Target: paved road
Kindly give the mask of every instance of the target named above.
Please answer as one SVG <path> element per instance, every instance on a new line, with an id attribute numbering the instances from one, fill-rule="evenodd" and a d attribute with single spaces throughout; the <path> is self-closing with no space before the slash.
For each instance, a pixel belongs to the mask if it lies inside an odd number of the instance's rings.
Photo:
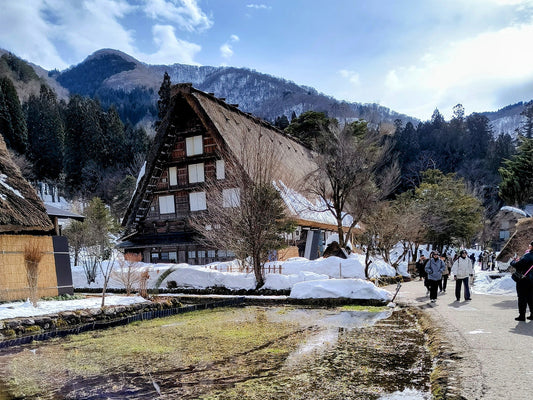
<path id="1" fill-rule="evenodd" d="M 442 328 L 443 335 L 452 344 L 453 348 L 462 358 L 456 362 L 453 368 L 457 373 L 457 385 L 465 399 L 501 400 L 505 399 L 520 400 L 533 400 L 533 321 L 518 322 L 513 319 L 518 315 L 516 296 L 472 294 L 472 301 L 455 301 L 454 289 L 456 284 L 452 280 L 446 293 L 440 294 L 436 303 L 429 303 L 429 297 L 425 296 L 426 291 L 421 281 L 412 281 L 403 284 L 395 303 L 418 306 L 426 312 L 436 324 Z M 396 287 L 392 286 L 386 289 L 391 291 Z"/>

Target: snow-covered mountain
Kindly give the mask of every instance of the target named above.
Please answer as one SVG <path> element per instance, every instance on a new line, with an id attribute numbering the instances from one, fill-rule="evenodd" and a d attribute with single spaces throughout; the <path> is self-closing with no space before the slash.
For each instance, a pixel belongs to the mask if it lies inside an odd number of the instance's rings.
<path id="1" fill-rule="evenodd" d="M 417 123 L 416 119 L 396 112 L 380 105 L 343 102 L 321 93 L 310 87 L 302 86 L 290 81 L 245 68 L 198 66 L 180 64 L 166 65 L 151 65 L 145 64 L 118 50 L 104 49 L 96 52 L 79 64 L 64 71 L 54 71 L 49 74 L 72 93 L 99 97 L 104 105 L 108 102 L 118 101 L 134 92 L 139 104 L 155 104 L 165 70 L 169 74 L 172 83 L 190 82 L 198 89 L 212 93 L 232 104 L 238 104 L 240 109 L 270 121 L 283 115 L 290 118 L 293 112 L 297 115 L 309 110 L 322 111 L 341 120 L 364 119 L 372 123 L 388 122 L 392 123 L 395 119 L 400 119 L 405 123 L 409 121 Z"/>

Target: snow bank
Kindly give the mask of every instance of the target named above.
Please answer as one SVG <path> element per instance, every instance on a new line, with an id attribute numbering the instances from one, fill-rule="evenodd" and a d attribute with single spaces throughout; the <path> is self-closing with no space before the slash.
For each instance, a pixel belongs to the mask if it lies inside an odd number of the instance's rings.
<path id="1" fill-rule="evenodd" d="M 472 288 L 473 292 L 477 294 L 506 295 L 516 295 L 516 283 L 512 279 L 510 273 L 499 274 L 502 276 L 494 279 L 489 276 L 499 275 L 492 271 L 493 272 L 485 271 L 480 272 L 476 272 L 474 284 Z"/>
<path id="2" fill-rule="evenodd" d="M 320 258 L 315 260 L 309 260 L 305 258 L 297 257 L 285 261 L 282 265 L 282 273 L 288 275 L 300 273 L 302 271 L 312 272 L 316 274 L 323 274 L 333 278 L 356 278 L 365 279 L 364 265 L 358 258 L 352 257 L 345 259 L 337 257 Z"/>
<path id="3" fill-rule="evenodd" d="M 318 274 L 312 272 L 302 271 L 297 274 L 284 275 L 271 273 L 266 275 L 265 279 L 265 283 L 262 289 L 281 290 L 288 290 L 292 288 L 296 283 L 313 280 L 324 280 L 329 278 L 329 275 Z"/>
<path id="4" fill-rule="evenodd" d="M 0 320 L 5 319 L 21 317 L 28 317 L 52 314 L 64 311 L 70 311 L 95 308 L 100 308 L 102 299 L 100 295 L 83 299 L 59 301 L 38 301 L 38 308 L 33 307 L 32 303 L 28 301 L 24 302 L 16 302 L 0 304 Z M 107 295 L 105 301 L 105 306 L 124 305 L 131 305 L 131 304 L 147 302 L 148 301 L 139 296 L 123 296 Z"/>
<path id="5" fill-rule="evenodd" d="M 290 297 L 298 299 L 321 298 L 339 298 L 362 299 L 375 299 L 385 301 L 392 299 L 392 294 L 386 290 L 378 288 L 371 282 L 360 279 L 329 279 L 327 280 L 318 280 L 302 282 L 295 284 L 291 291 Z"/>

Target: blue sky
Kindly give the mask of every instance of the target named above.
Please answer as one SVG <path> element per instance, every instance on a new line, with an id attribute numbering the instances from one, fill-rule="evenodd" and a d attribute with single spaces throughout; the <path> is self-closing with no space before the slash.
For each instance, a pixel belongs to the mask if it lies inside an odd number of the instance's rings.
<path id="1" fill-rule="evenodd" d="M 121 50 L 148 64 L 185 64 L 246 67 L 309 86 L 340 100 L 376 103 L 427 121 L 436 107 L 449 119 L 454 105 L 462 103 L 467 113 L 495 110 L 509 104 L 533 99 L 533 0 L 208 0 L 0 0 L 0 47 L 47 69 L 64 69 L 80 62 L 97 49 L 110 48 Z"/>

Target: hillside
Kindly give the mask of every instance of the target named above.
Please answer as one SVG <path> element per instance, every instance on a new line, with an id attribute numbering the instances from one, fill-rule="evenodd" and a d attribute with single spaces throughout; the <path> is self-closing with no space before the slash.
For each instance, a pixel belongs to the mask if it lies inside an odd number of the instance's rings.
<path id="1" fill-rule="evenodd" d="M 126 108 L 118 107 L 122 117 L 127 117 L 131 122 L 135 123 L 144 118 L 152 119 L 156 116 L 153 107 L 158 97 L 157 93 L 165 71 L 169 74 L 172 83 L 190 82 L 200 90 L 213 93 L 218 97 L 225 98 L 228 103 L 238 104 L 240 109 L 270 121 L 282 115 L 291 116 L 293 112 L 298 115 L 305 111 L 313 110 L 326 112 L 329 116 L 344 120 L 362 118 L 372 123 L 389 122 L 399 119 L 416 123 L 416 119 L 395 112 L 379 105 L 342 102 L 318 92 L 312 88 L 301 86 L 286 80 L 244 68 L 197 66 L 178 64 L 168 65 L 147 65 L 120 51 L 106 49 L 95 52 L 81 63 L 67 70 L 60 72 L 54 71 L 51 75 L 64 87 L 72 93 L 98 97 L 104 105 L 130 103 L 129 115 L 125 116 Z M 135 116 L 131 112 L 131 107 L 136 109 Z"/>

